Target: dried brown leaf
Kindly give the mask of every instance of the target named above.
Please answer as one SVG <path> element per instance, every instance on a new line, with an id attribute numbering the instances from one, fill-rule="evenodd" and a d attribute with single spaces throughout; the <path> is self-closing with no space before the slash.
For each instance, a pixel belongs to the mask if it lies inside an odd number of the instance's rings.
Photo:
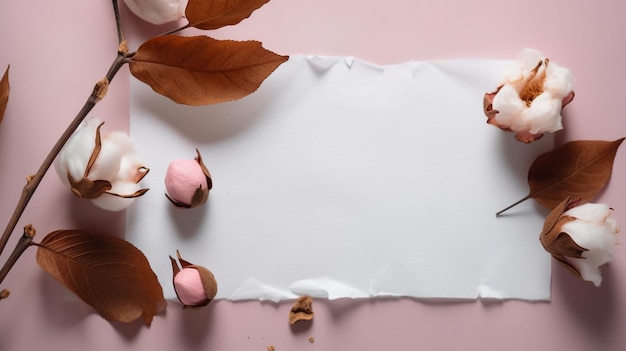
<path id="1" fill-rule="evenodd" d="M 121 239 L 112 236 L 91 234 L 76 230 L 60 230 L 48 234 L 38 246 L 36 258 L 40 267 L 94 308 L 105 319 L 114 321 L 129 322 L 141 317 L 149 327 L 155 314 L 164 307 L 166 303 L 159 282 L 143 253 L 131 244 Z"/>
<path id="2" fill-rule="evenodd" d="M 10 66 L 8 66 L 0 80 L 0 123 L 2 122 L 8 101 L 9 97 L 10 90 L 9 77 L 9 72 Z"/>
<path id="3" fill-rule="evenodd" d="M 191 27 L 207 30 L 216 29 L 229 25 L 234 25 L 249 17 L 253 12 L 268 2 L 270 0 L 213 0 L 209 1 L 203 0 L 189 0 L 185 11 L 185 15 Z"/>
<path id="4" fill-rule="evenodd" d="M 557 206 L 568 197 L 578 199 L 582 203 L 587 202 L 601 190 L 607 183 L 611 175 L 615 156 L 618 149 L 624 138 L 613 141 L 575 141 L 569 142 L 554 150 L 541 155 L 534 161 L 529 170 L 528 179 L 530 191 L 528 196 L 535 199 L 538 203 L 551 209 Z"/>
<path id="5" fill-rule="evenodd" d="M 206 36 L 184 37 L 173 35 L 167 35 L 153 38 L 142 44 L 130 61 L 130 72 L 138 79 L 149 85 L 154 90 L 178 103 L 190 105 L 206 105 L 236 100 L 256 91 L 260 85 L 279 65 L 288 60 L 288 56 L 281 56 L 263 48 L 260 42 L 252 41 L 217 40 Z"/>

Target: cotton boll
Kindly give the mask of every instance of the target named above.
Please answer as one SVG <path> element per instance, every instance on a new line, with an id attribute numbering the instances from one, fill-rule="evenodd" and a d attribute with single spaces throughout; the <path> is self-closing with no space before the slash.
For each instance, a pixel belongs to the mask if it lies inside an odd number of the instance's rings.
<path id="1" fill-rule="evenodd" d="M 138 183 L 147 172 L 147 168 L 143 166 L 143 162 L 136 152 L 131 139 L 123 133 L 119 132 L 103 135 L 100 130 L 103 123 L 94 117 L 83 122 L 69 139 L 55 161 L 55 169 L 63 183 L 71 188 L 73 193 L 82 198 L 91 200 L 99 207 L 113 211 L 118 211 L 127 207 L 133 202 L 133 198 L 142 195 L 148 189 L 141 189 Z"/>
<path id="2" fill-rule="evenodd" d="M 524 48 L 519 54 L 519 60 L 521 64 L 524 69 L 524 75 L 528 75 L 533 68 L 535 68 L 540 61 L 544 60 L 545 56 L 538 50 L 529 48 Z"/>
<path id="3" fill-rule="evenodd" d="M 519 82 L 523 81 L 524 77 L 523 66 L 520 64 L 516 65 L 505 68 L 502 74 L 502 77 L 497 85 L 500 86 L 504 86 L 507 84 L 511 85 Z"/>
<path id="4" fill-rule="evenodd" d="M 553 132 L 562 129 L 562 122 L 560 117 L 561 107 L 560 101 L 552 98 L 549 93 L 543 93 L 537 97 L 523 114 L 524 119 L 528 121 L 528 128 L 531 134 L 538 134 L 548 132 Z"/>
<path id="5" fill-rule="evenodd" d="M 602 279 L 600 268 L 611 260 L 617 248 L 619 228 L 616 220 L 609 218 L 612 211 L 607 205 L 589 203 L 574 207 L 568 210 L 564 211 L 570 204 L 571 200 L 567 199 L 553 210 L 546 220 L 546 223 L 554 223 L 552 227 L 545 227 L 540 236 L 541 243 L 548 252 L 573 273 L 581 279 L 592 282 L 596 286 L 600 286 Z"/>
<path id="6" fill-rule="evenodd" d="M 544 89 L 552 94 L 556 98 L 561 99 L 568 95 L 573 90 L 574 80 L 569 69 L 561 67 L 555 64 L 551 64 L 548 68 L 544 85 Z"/>
<path id="7" fill-rule="evenodd" d="M 595 222 L 582 220 L 565 223 L 562 227 L 562 231 L 567 232 L 577 244 L 589 250 L 582 253 L 584 258 L 580 259 L 576 258 L 568 258 L 568 260 L 577 268 L 581 275 L 582 279 L 593 282 L 595 286 L 600 286 L 602 279 L 599 268 L 611 260 L 617 248 L 618 238 L 615 234 L 619 231 L 616 220 L 606 218 L 609 211 L 601 213 L 596 212 L 595 217 L 599 219 Z M 598 208 L 608 208 L 608 206 L 600 204 Z"/>
<path id="8" fill-rule="evenodd" d="M 158 25 L 178 20 L 183 17 L 187 2 L 186 0 L 124 0 L 129 9 L 137 16 L 146 21 Z"/>
<path id="9" fill-rule="evenodd" d="M 120 149 L 121 153 L 125 155 L 134 152 L 134 144 L 131 138 L 125 133 L 119 131 L 115 131 L 106 135 L 105 140 L 110 143 L 114 143 Z"/>
<path id="10" fill-rule="evenodd" d="M 609 217 L 612 211 L 609 206 L 605 204 L 588 203 L 584 205 L 574 207 L 566 211 L 564 214 L 570 216 L 577 218 L 580 221 L 594 223 L 592 222 L 602 221 Z"/>
<path id="11" fill-rule="evenodd" d="M 143 158 L 136 151 L 131 138 L 127 134 L 120 132 L 112 132 L 104 138 L 105 142 L 116 146 L 119 151 L 121 156 L 118 162 L 119 166 L 116 174 L 112 176 L 112 180 L 120 180 L 124 181 L 129 179 L 137 181 L 141 179 L 145 175 L 146 171 L 143 166 L 144 162 Z"/>
<path id="12" fill-rule="evenodd" d="M 504 85 L 496 95 L 493 100 L 493 109 L 499 111 L 495 118 L 498 124 L 502 128 L 510 128 L 515 122 L 516 117 L 521 115 L 527 108 L 526 104 L 521 100 L 516 90 L 510 85 Z"/>
<path id="13" fill-rule="evenodd" d="M 542 55 L 539 51 L 531 49 L 525 49 L 520 54 L 519 62 L 510 68 L 504 70 L 500 85 L 494 92 L 486 93 L 483 100 L 484 112 L 488 120 L 488 124 L 494 125 L 505 131 L 514 132 L 517 140 L 528 143 L 538 139 L 546 132 L 555 132 L 563 128 L 561 110 L 574 98 L 573 85 L 573 79 L 568 69 L 558 66 Z"/>
<path id="14" fill-rule="evenodd" d="M 147 173 L 148 170 L 144 168 L 144 162 L 142 157 L 137 153 L 131 153 L 122 157 L 119 170 L 116 179 L 120 179 L 123 180 L 130 179 L 136 182 L 140 181 Z"/>
<path id="15" fill-rule="evenodd" d="M 122 158 L 122 152 L 118 144 L 103 140 L 102 142 L 101 149 L 95 162 L 89 172 L 88 177 L 90 179 L 113 179 L 118 172 Z"/>
<path id="16" fill-rule="evenodd" d="M 81 124 L 76 130 L 66 143 L 57 157 L 54 164 L 56 172 L 65 185 L 69 185 L 68 175 L 74 179 L 78 179 L 82 178 L 89 159 L 94 148 L 95 142 L 94 142 L 96 130 L 101 121 L 94 119 L 89 119 Z"/>

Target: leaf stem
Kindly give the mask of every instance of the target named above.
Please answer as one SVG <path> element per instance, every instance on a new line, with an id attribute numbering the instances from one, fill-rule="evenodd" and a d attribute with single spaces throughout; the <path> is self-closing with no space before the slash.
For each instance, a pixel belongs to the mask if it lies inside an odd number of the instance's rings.
<path id="1" fill-rule="evenodd" d="M 516 202 L 509 206 L 503 209 L 496 213 L 496 217 L 500 216 L 503 213 L 508 210 L 525 201 L 531 198 L 530 194 Z"/>
<path id="2" fill-rule="evenodd" d="M 184 30 L 188 28 L 191 28 L 191 24 L 189 23 L 186 24 L 186 25 L 179 27 L 169 31 L 162 34 L 160 35 L 162 36 L 175 34 L 176 33 Z"/>
<path id="3" fill-rule="evenodd" d="M 32 225 L 30 223 L 24 227 L 23 235 L 19 240 L 16 246 L 11 254 L 0 271 L 0 283 L 2 282 L 10 270 L 14 265 L 26 249 L 32 245 L 32 241 L 35 236 L 36 231 Z"/>

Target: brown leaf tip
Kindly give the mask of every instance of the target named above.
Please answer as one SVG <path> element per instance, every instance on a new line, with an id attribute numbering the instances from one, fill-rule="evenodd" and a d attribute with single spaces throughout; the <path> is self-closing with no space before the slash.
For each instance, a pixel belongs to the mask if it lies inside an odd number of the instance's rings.
<path id="1" fill-rule="evenodd" d="M 551 151 L 545 153 L 536 158 L 528 172 L 528 182 L 530 189 L 529 196 L 543 206 L 552 209 L 561 203 L 567 196 L 571 196 L 581 203 L 588 202 L 601 190 L 605 187 L 611 176 L 615 156 L 618 148 L 624 139 L 620 139 L 613 141 L 591 140 L 578 140 L 568 142 Z"/>
<path id="2" fill-rule="evenodd" d="M 314 317 L 314 313 L 312 308 L 312 304 L 313 300 L 310 296 L 300 296 L 296 301 L 292 307 L 289 314 L 289 323 L 292 325 L 300 321 L 311 321 Z"/>
<path id="3" fill-rule="evenodd" d="M 9 65 L 0 79 L 0 123 L 2 120 L 8 103 L 10 91 L 9 75 L 10 65 Z"/>

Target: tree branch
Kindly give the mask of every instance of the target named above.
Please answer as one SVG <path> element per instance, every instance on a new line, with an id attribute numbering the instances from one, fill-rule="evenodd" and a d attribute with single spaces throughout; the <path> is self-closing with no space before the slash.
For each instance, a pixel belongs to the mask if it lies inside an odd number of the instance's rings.
<path id="1" fill-rule="evenodd" d="M 7 260 L 4 265 L 0 271 L 0 282 L 2 282 L 10 270 L 14 265 L 23 253 L 31 244 L 36 232 L 32 225 L 28 224 L 24 229 L 23 234 L 10 256 Z M 4 290 L 7 294 L 4 298 L 8 297 L 8 291 L 9 290 Z"/>
<path id="2" fill-rule="evenodd" d="M 119 43 L 117 55 L 103 79 L 96 83 L 92 92 L 76 116 L 60 137 L 40 166 L 37 172 L 33 175 L 27 177 L 27 182 L 22 191 L 20 198 L 8 223 L 0 239 L 0 256 L 4 250 L 8 241 L 32 196 L 42 180 L 44 176 L 67 141 L 92 109 L 106 94 L 109 84 L 122 66 L 127 62 L 128 54 L 128 47 L 123 35 L 119 11 L 118 0 L 112 0 Z"/>

